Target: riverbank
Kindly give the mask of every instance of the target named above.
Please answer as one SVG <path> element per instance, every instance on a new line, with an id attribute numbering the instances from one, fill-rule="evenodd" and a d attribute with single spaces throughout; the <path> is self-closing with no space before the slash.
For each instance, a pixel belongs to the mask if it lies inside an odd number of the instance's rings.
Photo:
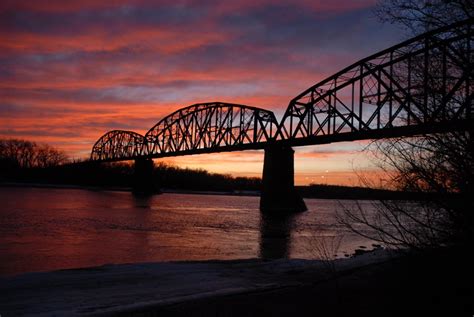
<path id="1" fill-rule="evenodd" d="M 145 309 L 133 312 L 145 315 L 164 316 L 349 316 L 454 316 L 472 316 L 474 311 L 472 300 L 473 291 L 470 261 L 466 258 L 460 259 L 450 251 L 397 257 L 390 260 L 371 264 L 345 271 L 327 279 L 312 280 L 313 276 L 308 276 L 308 282 L 299 286 L 285 287 L 273 290 L 203 299 L 165 306 L 158 309 Z M 131 312 L 126 312 L 118 316 L 126 316 Z"/>
<path id="2" fill-rule="evenodd" d="M 5 294 L 0 300 L 0 309 L 5 316 L 50 314 L 63 315 L 103 314 L 161 309 L 173 305 L 211 298 L 241 294 L 249 294 L 305 285 L 310 281 L 314 282 L 329 279 L 336 271 L 340 274 L 364 266 L 389 260 L 392 256 L 387 251 L 379 250 L 355 258 L 334 261 L 334 268 L 323 261 L 299 260 L 280 260 L 264 261 L 257 259 L 222 261 L 195 261 L 108 265 L 87 268 L 63 270 L 40 273 L 29 273 L 1 280 L 0 293 Z"/>
<path id="3" fill-rule="evenodd" d="M 448 261 L 445 254 L 416 256 L 396 256 L 384 250 L 378 250 L 349 259 L 336 260 L 332 262 L 301 260 L 274 260 L 270 261 L 254 260 L 150 263 L 115 265 L 40 273 L 31 273 L 1 280 L 0 290 L 3 295 L 0 299 L 1 316 L 36 315 L 127 315 L 131 314 L 150 315 L 244 316 L 263 315 L 267 316 L 282 315 L 363 315 L 380 313 L 385 316 L 411 312 L 443 313 L 452 316 L 471 311 L 472 288 L 467 281 L 463 264 Z"/>

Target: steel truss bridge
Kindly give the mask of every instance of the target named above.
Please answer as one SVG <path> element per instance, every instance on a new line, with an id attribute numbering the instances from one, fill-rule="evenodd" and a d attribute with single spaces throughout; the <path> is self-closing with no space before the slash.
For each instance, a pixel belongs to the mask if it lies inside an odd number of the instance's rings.
<path id="1" fill-rule="evenodd" d="M 270 144 L 282 144 L 290 146 L 311 145 L 342 141 L 384 138 L 469 129 L 473 129 L 473 60 L 473 18 L 440 29 L 425 33 L 363 59 L 318 83 L 291 100 L 280 123 L 272 111 L 244 105 L 216 102 L 196 104 L 176 111 L 162 119 L 144 135 L 129 131 L 116 130 L 105 133 L 92 147 L 91 161 L 114 161 L 255 149 L 264 149 Z"/>

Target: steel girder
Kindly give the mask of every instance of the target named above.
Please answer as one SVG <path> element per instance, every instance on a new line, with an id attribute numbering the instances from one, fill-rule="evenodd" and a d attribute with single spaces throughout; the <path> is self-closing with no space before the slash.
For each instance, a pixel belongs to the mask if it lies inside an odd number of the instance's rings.
<path id="1" fill-rule="evenodd" d="M 277 139 L 286 140 L 293 145 L 315 144 L 349 140 L 377 138 L 437 132 L 449 129 L 462 128 L 472 124 L 474 82 L 473 73 L 473 18 L 416 37 L 363 59 L 318 83 L 291 100 L 278 129 Z"/>

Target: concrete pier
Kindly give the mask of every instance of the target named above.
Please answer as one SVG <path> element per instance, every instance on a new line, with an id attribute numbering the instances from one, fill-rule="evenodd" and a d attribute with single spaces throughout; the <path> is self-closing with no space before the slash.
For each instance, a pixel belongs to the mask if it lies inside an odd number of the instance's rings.
<path id="1" fill-rule="evenodd" d="M 142 159 L 136 159 L 134 165 L 134 170 L 133 191 L 134 193 L 143 194 L 151 194 L 159 192 L 159 188 L 155 181 L 153 177 L 153 159 L 144 158 Z"/>
<path id="2" fill-rule="evenodd" d="M 296 191 L 294 185 L 294 151 L 290 146 L 277 145 L 273 144 L 265 148 L 264 165 L 262 179 L 262 188 L 260 202 L 260 210 L 263 212 L 279 212 L 288 213 L 305 211 L 307 208 L 302 198 Z"/>

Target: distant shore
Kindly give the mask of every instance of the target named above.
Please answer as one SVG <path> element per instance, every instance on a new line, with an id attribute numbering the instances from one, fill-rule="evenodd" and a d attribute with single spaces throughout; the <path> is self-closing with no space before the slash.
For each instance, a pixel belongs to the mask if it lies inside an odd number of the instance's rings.
<path id="1" fill-rule="evenodd" d="M 40 183 L 18 182 L 0 182 L 0 187 L 22 187 L 43 188 L 66 189 L 80 189 L 96 191 L 108 191 L 131 192 L 133 188 L 127 187 L 101 186 L 80 185 L 66 184 Z M 159 190 L 161 191 L 155 194 L 168 193 L 191 194 L 206 195 L 222 195 L 245 196 L 258 196 L 261 194 L 257 191 L 248 191 L 244 190 L 230 191 L 206 191 L 178 189 L 173 189 L 165 188 Z"/>
<path id="2" fill-rule="evenodd" d="M 328 199 L 353 200 L 371 200 L 388 199 L 399 200 L 397 199 L 416 200 L 423 199 L 424 196 L 417 193 L 409 193 L 378 189 L 359 187 L 353 187 L 330 185 L 310 185 L 308 186 L 296 186 L 296 188 L 303 198 Z M 17 182 L 5 181 L 0 183 L 0 187 L 25 187 L 52 188 L 81 189 L 97 191 L 112 191 L 131 192 L 133 188 L 118 186 L 98 186 L 86 185 L 66 184 L 31 182 Z M 172 193 L 187 194 L 210 195 L 254 196 L 259 196 L 261 192 L 253 190 L 240 190 L 226 191 L 204 190 L 181 189 L 173 188 L 161 188 L 159 193 Z"/>

